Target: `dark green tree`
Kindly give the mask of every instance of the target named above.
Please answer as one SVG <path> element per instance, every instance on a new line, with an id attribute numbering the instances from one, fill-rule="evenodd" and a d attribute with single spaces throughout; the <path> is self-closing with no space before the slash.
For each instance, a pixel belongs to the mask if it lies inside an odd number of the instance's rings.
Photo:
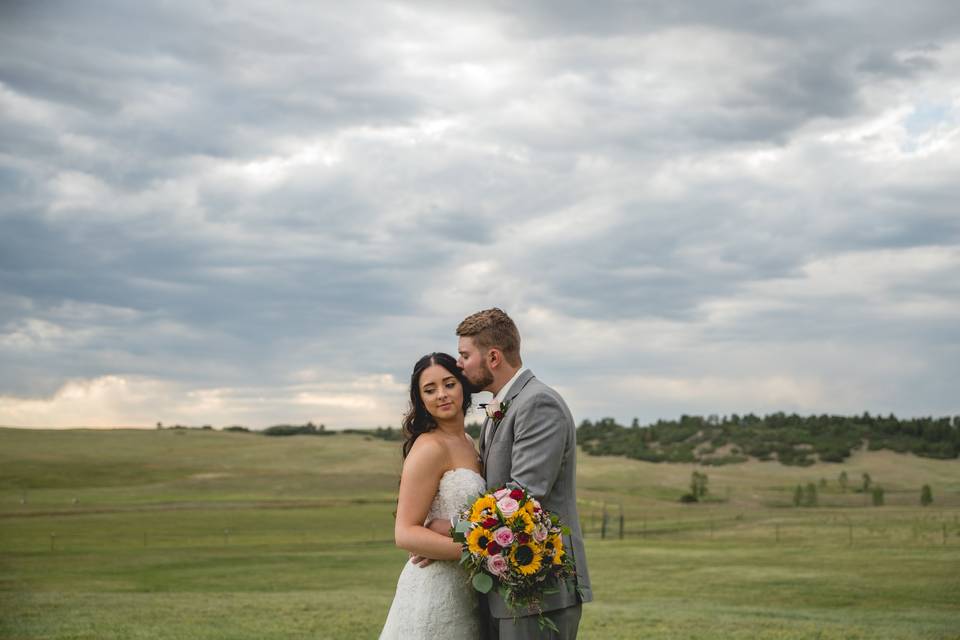
<path id="1" fill-rule="evenodd" d="M 844 469 L 839 475 L 838 481 L 842 492 L 846 492 L 848 487 L 848 474 Z"/>
<path id="2" fill-rule="evenodd" d="M 698 501 L 705 497 L 708 492 L 707 483 L 708 485 L 708 478 L 707 474 L 694 471 L 691 477 L 690 492 Z"/>
<path id="3" fill-rule="evenodd" d="M 932 491 L 929 485 L 925 484 L 922 488 L 920 501 L 922 506 L 929 506 L 933 501 Z"/>
<path id="4" fill-rule="evenodd" d="M 793 496 L 793 503 L 795 507 L 800 507 L 803 502 L 804 494 L 803 487 L 798 484 L 795 488 Z"/>
<path id="5" fill-rule="evenodd" d="M 869 473 L 864 472 L 862 475 L 862 491 L 865 493 L 869 491 L 871 486 L 872 479 Z"/>

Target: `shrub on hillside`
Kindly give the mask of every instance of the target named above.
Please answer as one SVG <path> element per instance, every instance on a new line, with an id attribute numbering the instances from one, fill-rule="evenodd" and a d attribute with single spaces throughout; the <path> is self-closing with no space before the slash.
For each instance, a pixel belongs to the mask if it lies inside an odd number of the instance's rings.
<path id="1" fill-rule="evenodd" d="M 884 492 L 883 488 L 879 487 L 875 487 L 872 491 L 872 502 L 873 506 L 884 506 Z"/>

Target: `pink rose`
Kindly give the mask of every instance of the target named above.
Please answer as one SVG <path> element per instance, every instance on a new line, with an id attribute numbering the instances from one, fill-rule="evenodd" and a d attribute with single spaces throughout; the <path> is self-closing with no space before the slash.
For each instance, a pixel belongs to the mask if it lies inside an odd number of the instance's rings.
<path id="1" fill-rule="evenodd" d="M 504 488 L 497 491 L 493 494 L 496 500 L 499 500 L 506 496 L 510 495 L 510 489 Z"/>
<path id="2" fill-rule="evenodd" d="M 546 528 L 547 527 L 539 526 L 534 529 L 533 536 L 536 541 L 542 543 L 548 536 L 548 532 Z"/>
<path id="3" fill-rule="evenodd" d="M 487 568 L 493 575 L 500 576 L 504 575 L 508 569 L 508 565 L 506 560 L 502 555 L 496 554 L 498 555 L 492 555 L 488 557 L 486 562 Z"/>
<path id="4" fill-rule="evenodd" d="M 493 536 L 496 543 L 502 547 L 508 547 L 514 540 L 514 536 L 512 531 L 507 527 L 501 527 L 493 532 Z"/>
<path id="5" fill-rule="evenodd" d="M 508 518 L 515 514 L 519 508 L 519 503 L 515 500 L 508 496 L 498 500 L 498 506 L 503 516 Z"/>

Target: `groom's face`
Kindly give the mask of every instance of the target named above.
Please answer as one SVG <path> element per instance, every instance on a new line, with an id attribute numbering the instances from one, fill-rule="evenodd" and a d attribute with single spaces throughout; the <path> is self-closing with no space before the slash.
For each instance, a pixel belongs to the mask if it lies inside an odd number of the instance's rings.
<path id="1" fill-rule="evenodd" d="M 474 388 L 474 392 L 486 390 L 494 381 L 493 374 L 485 360 L 486 352 L 479 350 L 471 336 L 460 336 L 458 347 L 459 358 L 457 363 L 464 375 Z"/>

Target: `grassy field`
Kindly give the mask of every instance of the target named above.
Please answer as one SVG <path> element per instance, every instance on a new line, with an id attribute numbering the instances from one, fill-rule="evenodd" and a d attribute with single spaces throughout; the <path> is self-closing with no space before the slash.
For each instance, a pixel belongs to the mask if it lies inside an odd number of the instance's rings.
<path id="1" fill-rule="evenodd" d="M 375 638 L 384 620 L 405 555 L 392 545 L 392 513 L 400 464 L 397 444 L 358 435 L 270 438 L 252 434 L 199 431 L 49 431 L 0 429 L 0 637 L 21 639 L 182 638 L 236 639 Z M 596 602 L 585 607 L 580 638 L 822 638 L 960 638 L 960 464 L 886 452 L 858 453 L 845 464 L 798 468 L 755 462 L 720 468 L 652 464 L 616 458 L 580 457 L 579 494 Z M 886 507 L 871 507 L 867 494 L 841 491 L 836 478 L 844 469 L 855 486 L 865 471 L 886 491 Z M 677 503 L 694 469 L 708 473 L 711 501 L 697 506 Z M 810 482 L 820 485 L 818 508 L 792 508 L 793 487 Z M 935 504 L 919 507 L 921 485 L 932 485 Z M 603 509 L 608 513 L 607 539 L 601 539 Z"/>

